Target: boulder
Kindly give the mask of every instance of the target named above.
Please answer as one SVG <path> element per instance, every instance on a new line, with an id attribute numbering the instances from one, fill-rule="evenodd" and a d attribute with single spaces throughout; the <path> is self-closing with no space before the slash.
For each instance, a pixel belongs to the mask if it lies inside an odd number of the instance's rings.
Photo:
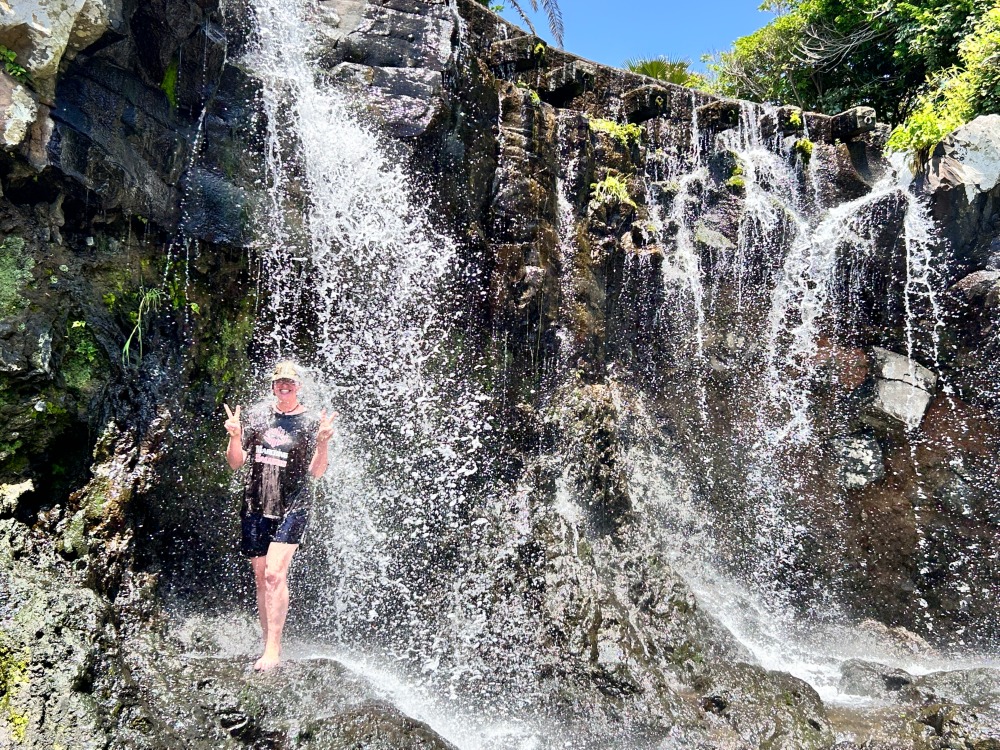
<path id="1" fill-rule="evenodd" d="M 0 516 L 9 516 L 13 514 L 17 508 L 18 502 L 21 496 L 34 490 L 33 481 L 29 479 L 22 482 L 9 484 L 0 484 Z"/>
<path id="2" fill-rule="evenodd" d="M 1000 722 L 995 713 L 980 711 L 974 708 L 947 704 L 934 704 L 923 710 L 917 720 L 934 730 L 936 742 L 930 747 L 957 748 L 963 750 L 1000 750 Z"/>
<path id="3" fill-rule="evenodd" d="M 902 427 L 911 431 L 919 426 L 929 403 L 938 377 L 930 370 L 904 355 L 876 347 L 873 351 L 873 370 L 876 380 L 874 397 L 864 417 L 868 423 L 885 427 Z"/>
<path id="4" fill-rule="evenodd" d="M 923 704 L 941 703 L 951 703 L 982 707 L 988 707 L 1000 703 L 1000 670 L 992 668 L 975 668 L 931 673 L 912 679 L 912 688 Z"/>
<path id="5" fill-rule="evenodd" d="M 963 271 L 970 272 L 988 267 L 999 268 L 994 219 L 1000 205 L 1000 115 L 994 114 L 979 117 L 954 131 L 936 146 L 918 179 L 918 188 L 930 197 L 933 215 L 958 262 L 956 277 Z"/>
<path id="6" fill-rule="evenodd" d="M 834 743 L 834 735 L 819 696 L 808 684 L 790 675 L 778 672 L 770 672 L 760 666 L 736 663 L 728 666 L 715 676 L 712 688 L 702 694 L 700 700 L 703 710 L 722 717 L 751 747 L 790 750 L 803 750 L 827 748 Z"/>
<path id="7" fill-rule="evenodd" d="M 55 92 L 56 77 L 62 59 L 69 59 L 98 40 L 110 28 L 119 28 L 122 23 L 122 0 L 20 0 L 16 3 L 0 5 L 0 43 L 17 54 L 16 62 L 25 68 L 43 99 L 51 99 Z"/>
<path id="8" fill-rule="evenodd" d="M 856 659 L 850 659 L 841 666 L 841 679 L 839 685 L 840 692 L 882 700 L 899 697 L 902 691 L 913 683 L 914 677 L 903 670 L 887 666 L 883 664 Z"/>
<path id="9" fill-rule="evenodd" d="M 15 79 L 0 70 L 0 139 L 4 148 L 9 149 L 23 143 L 38 115 L 39 109 L 36 97 L 24 86 L 20 85 Z"/>
<path id="10" fill-rule="evenodd" d="M 831 129 L 833 138 L 844 142 L 854 139 L 858 136 L 874 130 L 877 122 L 875 110 L 871 107 L 859 106 L 845 111 L 834 116 L 831 122 Z"/>

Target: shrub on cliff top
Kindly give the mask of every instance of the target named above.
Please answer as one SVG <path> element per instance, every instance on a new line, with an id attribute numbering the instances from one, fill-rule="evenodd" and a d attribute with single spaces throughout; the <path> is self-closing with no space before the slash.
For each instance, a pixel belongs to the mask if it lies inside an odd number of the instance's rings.
<path id="1" fill-rule="evenodd" d="M 907 119 L 892 132 L 887 145 L 891 150 L 925 152 L 942 140 L 951 131 L 981 114 L 1000 113 L 1000 6 L 985 14 L 968 37 L 959 45 L 960 65 L 946 69 L 931 77 Z"/>
<path id="2" fill-rule="evenodd" d="M 917 94 L 928 78 L 959 63 L 960 46 L 995 4 L 995 0 L 903 0 L 887 3 L 882 0 L 766 0 L 760 9 L 775 13 L 776 17 L 760 30 L 737 40 L 732 49 L 708 58 L 709 68 L 716 74 L 711 87 L 723 95 L 796 105 L 806 109 L 832 113 L 857 105 L 869 105 L 890 123 L 900 123 L 917 105 Z"/>

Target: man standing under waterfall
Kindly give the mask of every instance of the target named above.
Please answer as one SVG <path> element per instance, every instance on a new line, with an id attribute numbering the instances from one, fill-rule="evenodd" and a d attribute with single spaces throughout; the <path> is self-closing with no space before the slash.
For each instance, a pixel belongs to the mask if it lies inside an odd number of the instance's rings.
<path id="1" fill-rule="evenodd" d="M 279 665 L 282 633 L 287 613 L 289 597 L 287 575 L 292 558 L 301 542 L 308 519 L 312 496 L 311 480 L 323 476 L 328 466 L 328 449 L 336 413 L 328 415 L 324 409 L 317 420 L 298 400 L 301 378 L 299 367 L 292 361 L 282 361 L 276 365 L 271 377 L 273 400 L 254 406 L 248 414 L 246 427 L 242 422 L 240 405 L 234 411 L 225 403 L 227 418 L 225 425 L 229 438 L 226 456 L 229 465 L 234 471 L 250 461 L 241 510 L 242 550 L 251 560 L 255 577 L 258 611 L 264 639 L 264 651 L 253 667 L 257 670 L 267 670 Z"/>

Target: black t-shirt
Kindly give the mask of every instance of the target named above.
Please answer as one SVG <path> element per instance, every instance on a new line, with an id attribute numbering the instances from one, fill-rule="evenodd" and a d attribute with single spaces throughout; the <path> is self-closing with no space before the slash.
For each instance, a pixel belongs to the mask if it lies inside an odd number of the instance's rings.
<path id="1" fill-rule="evenodd" d="M 244 427 L 242 445 L 250 465 L 243 501 L 243 512 L 260 513 L 269 518 L 281 518 L 291 512 L 310 509 L 312 496 L 308 469 L 316 447 L 317 419 L 308 411 L 297 414 L 280 414 L 269 403 L 256 406 L 248 415 L 249 424 Z"/>

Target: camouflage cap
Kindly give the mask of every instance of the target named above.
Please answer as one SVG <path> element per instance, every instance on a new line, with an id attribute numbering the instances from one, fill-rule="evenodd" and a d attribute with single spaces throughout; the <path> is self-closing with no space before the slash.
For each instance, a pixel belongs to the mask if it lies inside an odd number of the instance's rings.
<path id="1" fill-rule="evenodd" d="M 271 376 L 271 382 L 283 379 L 289 379 L 301 383 L 302 380 L 299 366 L 289 360 L 284 360 L 277 363 Z"/>

